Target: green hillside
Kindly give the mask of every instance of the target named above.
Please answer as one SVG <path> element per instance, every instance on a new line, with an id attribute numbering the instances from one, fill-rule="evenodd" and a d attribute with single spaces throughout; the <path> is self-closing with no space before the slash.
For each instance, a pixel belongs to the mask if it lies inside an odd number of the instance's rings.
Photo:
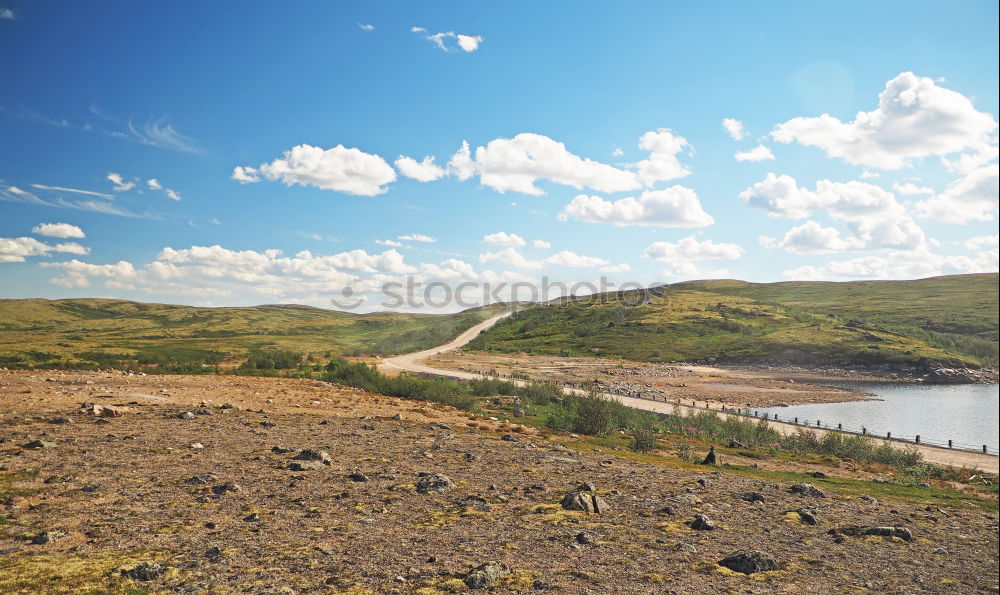
<path id="1" fill-rule="evenodd" d="M 442 344 L 465 329 L 493 315 L 500 307 L 481 308 L 450 315 L 380 313 L 360 315 L 295 305 L 271 305 L 251 307 L 205 308 L 103 299 L 80 299 L 58 300 L 31 299 L 25 300 L 0 300 L 0 366 L 11 368 L 46 367 L 102 367 L 130 363 L 135 364 L 214 363 L 243 359 L 251 349 L 278 349 L 323 355 L 398 354 Z"/>
<path id="2" fill-rule="evenodd" d="M 605 294 L 527 309 L 478 337 L 469 348 L 494 351 L 573 356 L 600 355 L 642 361 L 688 361 L 714 359 L 721 362 L 777 362 L 823 364 L 929 363 L 951 365 L 996 366 L 997 360 L 998 304 L 997 274 L 946 276 L 912 281 L 748 283 L 739 281 L 697 281 L 668 286 L 656 292 L 648 303 L 638 307 L 622 306 L 636 301 L 636 294 Z"/>

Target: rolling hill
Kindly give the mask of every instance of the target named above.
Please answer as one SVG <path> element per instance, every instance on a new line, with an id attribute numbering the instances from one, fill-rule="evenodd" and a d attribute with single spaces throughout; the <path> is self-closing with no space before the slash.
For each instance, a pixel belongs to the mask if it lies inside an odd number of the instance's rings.
<path id="1" fill-rule="evenodd" d="M 638 300 L 636 292 L 588 296 L 529 308 L 500 323 L 470 343 L 469 348 L 491 351 L 571 356 L 598 355 L 642 361 L 715 361 L 728 363 L 897 364 L 995 367 L 997 362 L 998 305 L 997 273 L 940 277 L 910 281 L 748 283 L 730 280 L 686 282 L 657 289 L 643 305 L 632 307 Z"/>
<path id="2" fill-rule="evenodd" d="M 479 308 L 448 315 L 381 313 L 361 315 L 296 305 L 270 305 L 251 307 L 211 308 L 143 303 L 108 299 L 78 299 L 58 300 L 28 299 L 24 300 L 0 300 L 0 367 L 17 368 L 56 367 L 86 368 L 119 366 L 125 364 L 212 364 L 243 359 L 251 349 L 276 349 L 325 355 L 397 354 L 442 344 L 465 329 L 493 315 L 501 306 Z"/>

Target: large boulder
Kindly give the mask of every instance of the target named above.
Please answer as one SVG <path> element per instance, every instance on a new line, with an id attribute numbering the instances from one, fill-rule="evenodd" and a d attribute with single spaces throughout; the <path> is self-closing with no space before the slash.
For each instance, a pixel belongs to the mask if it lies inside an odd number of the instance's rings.
<path id="1" fill-rule="evenodd" d="M 421 494 L 434 493 L 441 493 L 449 491 L 454 488 L 454 482 L 446 475 L 437 473 L 433 474 L 423 473 L 416 484 L 416 491 Z"/>
<path id="2" fill-rule="evenodd" d="M 588 513 L 601 514 L 609 511 L 610 507 L 602 497 L 596 493 L 596 489 L 589 483 L 581 486 L 577 489 L 565 495 L 560 503 L 564 509 L 569 510 L 583 511 Z"/>
<path id="3" fill-rule="evenodd" d="M 703 514 L 696 514 L 689 526 L 695 530 L 713 530 L 717 527 L 710 518 Z"/>
<path id="4" fill-rule="evenodd" d="M 496 561 L 491 561 L 483 564 L 468 573 L 464 580 L 465 584 L 471 589 L 483 589 L 492 587 L 496 585 L 505 577 L 511 574 L 511 569 L 506 564 Z"/>
<path id="5" fill-rule="evenodd" d="M 791 486 L 789 489 L 790 492 L 801 496 L 806 496 L 820 498 L 825 498 L 826 494 L 821 490 L 812 484 L 810 483 L 800 483 Z"/>
<path id="6" fill-rule="evenodd" d="M 719 565 L 734 571 L 749 575 L 754 573 L 778 570 L 782 567 L 774 557 L 767 553 L 759 550 L 748 550 L 734 553 L 718 562 Z"/>

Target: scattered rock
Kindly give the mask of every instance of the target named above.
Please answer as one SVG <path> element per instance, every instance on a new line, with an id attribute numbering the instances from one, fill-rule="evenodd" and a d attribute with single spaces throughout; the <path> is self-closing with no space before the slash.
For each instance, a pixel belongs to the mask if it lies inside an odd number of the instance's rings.
<path id="1" fill-rule="evenodd" d="M 756 492 L 748 492 L 740 495 L 740 499 L 754 504 L 758 503 L 762 504 L 765 503 L 765 498 L 762 493 Z"/>
<path id="2" fill-rule="evenodd" d="M 197 442 L 192 442 L 194 443 L 188 444 L 189 448 L 194 449 L 204 449 L 204 447 L 201 443 Z"/>
<path id="3" fill-rule="evenodd" d="M 57 444 L 55 442 L 39 440 L 34 440 L 22 445 L 22 448 L 29 449 L 56 448 Z"/>
<path id="4" fill-rule="evenodd" d="M 511 434 L 504 434 L 501 438 L 501 440 L 511 442 L 519 442 L 519 440 Z"/>
<path id="5" fill-rule="evenodd" d="M 332 464 L 332 457 L 325 451 L 319 450 L 305 449 L 293 458 L 293 460 L 306 461 L 317 461 L 327 465 Z"/>
<path id="6" fill-rule="evenodd" d="M 195 418 L 195 414 L 191 411 L 187 411 L 176 415 L 178 419 L 188 420 L 193 419 Z"/>
<path id="7" fill-rule="evenodd" d="M 813 511 L 803 508 L 795 511 L 798 515 L 802 523 L 809 525 L 815 526 L 821 523 Z"/>
<path id="8" fill-rule="evenodd" d="M 563 508 L 569 510 L 576 510 L 591 513 L 602 514 L 609 511 L 610 507 L 604 499 L 596 493 L 596 489 L 590 483 L 581 485 L 579 489 L 565 495 L 560 503 Z"/>
<path id="9" fill-rule="evenodd" d="M 714 530 L 716 526 L 713 521 L 703 514 L 695 514 L 693 521 L 688 525 L 695 530 Z"/>
<path id="10" fill-rule="evenodd" d="M 454 488 L 454 483 L 449 477 L 443 474 L 425 474 L 421 475 L 420 479 L 416 482 L 416 491 L 421 494 L 434 493 L 441 493 L 449 491 Z"/>
<path id="11" fill-rule="evenodd" d="M 212 492 L 217 495 L 222 495 L 230 492 L 237 493 L 242 492 L 241 486 L 232 482 L 225 482 L 225 483 L 214 486 L 211 489 Z"/>
<path id="12" fill-rule="evenodd" d="M 496 585 L 505 577 L 511 574 L 511 569 L 504 563 L 495 561 L 491 561 L 483 564 L 468 573 L 464 580 L 465 584 L 471 589 L 483 589 L 492 587 Z"/>
<path id="13" fill-rule="evenodd" d="M 185 483 L 189 485 L 206 485 L 215 481 L 219 478 L 215 473 L 204 473 L 206 474 L 197 475 L 185 480 Z"/>
<path id="14" fill-rule="evenodd" d="M 49 531 L 44 531 L 34 536 L 31 541 L 34 545 L 45 545 L 67 537 L 71 534 L 67 531 L 61 530 L 47 530 Z"/>
<path id="15" fill-rule="evenodd" d="M 790 486 L 789 490 L 791 493 L 803 496 L 807 496 L 819 498 L 825 498 L 826 494 L 820 489 L 809 483 L 801 483 Z"/>
<path id="16" fill-rule="evenodd" d="M 50 420 L 50 423 L 59 425 L 64 424 L 69 424 L 73 423 L 71 418 L 65 417 L 55 417 Z"/>
<path id="17" fill-rule="evenodd" d="M 768 553 L 758 550 L 750 550 L 732 554 L 717 563 L 720 565 L 734 571 L 749 575 L 760 572 L 779 570 L 781 566 L 775 558 Z"/>
<path id="18" fill-rule="evenodd" d="M 258 522 L 262 519 L 258 513 L 253 513 L 243 518 L 244 521 L 249 522 Z"/>
<path id="19" fill-rule="evenodd" d="M 513 411 L 513 416 L 516 418 L 522 418 L 527 416 L 525 415 L 527 415 L 525 410 L 521 408 L 515 408 Z"/>
<path id="20" fill-rule="evenodd" d="M 859 499 L 868 502 L 872 504 L 878 504 L 878 500 L 875 498 L 871 496 L 866 494 L 859 495 Z"/>
<path id="21" fill-rule="evenodd" d="M 828 533 L 838 537 L 842 535 L 855 536 L 868 536 L 895 537 L 911 543 L 914 539 L 910 530 L 906 528 L 897 526 L 848 526 L 831 529 Z"/>
<path id="22" fill-rule="evenodd" d="M 592 533 L 588 532 L 579 532 L 575 537 L 576 542 L 580 544 L 591 544 L 596 541 L 596 537 Z"/>
<path id="23" fill-rule="evenodd" d="M 288 470 L 300 472 L 307 471 L 324 469 L 325 467 L 324 463 L 317 461 L 302 461 L 294 460 L 288 463 L 287 468 Z"/>
<path id="24" fill-rule="evenodd" d="M 686 543 L 681 542 L 681 543 L 676 544 L 675 549 L 678 551 L 691 554 L 697 554 L 698 552 L 696 546 Z"/>
<path id="25" fill-rule="evenodd" d="M 164 574 L 165 570 L 160 564 L 156 563 L 143 562 L 131 567 L 121 567 L 117 569 L 117 573 L 122 577 L 140 581 L 150 581 L 158 579 Z"/>
<path id="26" fill-rule="evenodd" d="M 354 471 L 347 476 L 351 480 L 355 482 L 365 482 L 370 481 L 368 477 L 362 473 L 358 471 Z"/>

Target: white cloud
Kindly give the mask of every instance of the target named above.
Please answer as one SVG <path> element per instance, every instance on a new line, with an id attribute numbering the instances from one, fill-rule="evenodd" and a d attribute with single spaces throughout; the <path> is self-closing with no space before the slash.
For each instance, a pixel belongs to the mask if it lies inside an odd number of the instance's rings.
<path id="1" fill-rule="evenodd" d="M 163 191 L 167 196 L 169 198 L 175 201 L 180 201 L 181 199 L 180 194 L 173 190 L 168 188 Z"/>
<path id="2" fill-rule="evenodd" d="M 114 192 L 122 192 L 131 190 L 136 186 L 135 182 L 129 181 L 125 181 L 121 175 L 115 172 L 110 172 L 106 177 L 106 179 L 112 182 Z"/>
<path id="3" fill-rule="evenodd" d="M 681 239 L 676 242 L 657 241 L 649 245 L 643 252 L 643 256 L 652 258 L 660 261 L 673 263 L 685 261 L 724 260 L 739 259 L 746 251 L 736 243 L 716 243 L 711 240 L 700 241 L 693 235 Z"/>
<path id="4" fill-rule="evenodd" d="M 782 241 L 776 243 L 768 238 L 764 243 L 766 247 L 780 247 L 791 253 L 802 254 L 822 254 L 850 250 L 854 250 L 864 247 L 856 238 L 851 241 L 844 240 L 837 229 L 823 226 L 816 222 L 810 220 L 799 226 L 793 228 L 786 233 Z"/>
<path id="5" fill-rule="evenodd" d="M 611 273 L 626 272 L 631 270 L 631 266 L 626 263 L 619 263 L 621 264 L 605 266 L 600 268 L 600 272 L 607 273 Z"/>
<path id="6" fill-rule="evenodd" d="M 158 191 L 163 190 L 163 186 L 160 183 L 156 178 L 151 178 L 147 180 L 147 185 L 149 189 Z"/>
<path id="7" fill-rule="evenodd" d="M 650 131 L 643 134 L 638 143 L 639 148 L 650 153 L 649 159 L 640 161 L 637 165 L 639 177 L 645 185 L 650 186 L 659 181 L 665 181 L 685 177 L 692 172 L 679 162 L 677 156 L 688 143 L 685 138 L 674 134 L 671 130 L 662 128 L 655 131 Z"/>
<path id="8" fill-rule="evenodd" d="M 502 193 L 514 191 L 532 195 L 545 194 L 535 183 L 541 179 L 581 189 L 586 187 L 605 192 L 615 192 L 639 188 L 641 184 L 635 173 L 574 155 L 567 150 L 564 144 L 542 135 L 522 132 L 511 139 L 501 138 L 492 140 L 485 146 L 476 147 L 474 158 L 467 142 L 463 142 L 462 146 L 449 163 L 450 171 L 462 181 L 478 174 L 481 184 Z"/>
<path id="9" fill-rule="evenodd" d="M 871 171 L 865 168 L 860 175 L 860 179 L 869 179 L 876 178 L 880 177 L 880 173 Z"/>
<path id="10" fill-rule="evenodd" d="M 787 175 L 776 175 L 772 173 L 768 173 L 764 180 L 755 184 L 740 193 L 739 198 L 750 206 L 767 211 L 769 216 L 776 217 L 803 218 L 809 215 L 817 206 L 818 198 L 814 192 L 798 187 L 795 179 Z"/>
<path id="11" fill-rule="evenodd" d="M 742 140 L 746 135 L 743 123 L 738 120 L 730 118 L 726 118 L 722 120 L 722 127 L 733 140 Z"/>
<path id="12" fill-rule="evenodd" d="M 521 237 L 515 234 L 508 234 L 502 231 L 484 236 L 482 242 L 488 244 L 503 246 L 517 247 L 526 245 L 526 241 Z"/>
<path id="13" fill-rule="evenodd" d="M 231 179 L 238 181 L 242 184 L 252 183 L 256 183 L 260 181 L 259 175 L 256 169 L 252 167 L 248 167 L 236 166 L 231 175 Z"/>
<path id="14" fill-rule="evenodd" d="M 89 277 L 101 277 L 113 279 L 120 283 L 124 280 L 131 279 L 136 276 L 136 271 L 131 263 L 127 261 L 120 261 L 116 264 L 96 265 L 74 259 L 66 262 L 40 263 L 42 267 L 60 268 L 66 276 L 50 280 L 54 284 L 66 287 L 86 287 L 90 285 Z"/>
<path id="15" fill-rule="evenodd" d="M 435 158 L 431 156 L 426 156 L 419 162 L 410 157 L 404 156 L 400 156 L 394 163 L 397 169 L 405 176 L 423 182 L 427 182 L 436 180 L 446 175 L 446 170 L 435 164 Z"/>
<path id="16" fill-rule="evenodd" d="M 612 202 L 597 196 L 578 195 L 566 206 L 557 217 L 564 222 L 571 219 L 597 223 L 609 223 L 620 226 L 699 227 L 711 225 L 715 221 L 702 207 L 696 193 L 691 189 L 681 186 L 674 186 L 661 190 L 646 190 L 638 198 L 628 197 Z"/>
<path id="17" fill-rule="evenodd" d="M 460 50 L 467 53 L 476 51 L 483 40 L 483 36 L 461 34 L 457 34 L 453 32 L 441 32 L 430 34 L 426 28 L 415 26 L 409 30 L 432 42 L 438 48 L 446 52 L 452 52 Z"/>
<path id="18" fill-rule="evenodd" d="M 480 44 L 484 40 L 482 36 L 474 36 L 459 34 L 457 34 L 457 41 L 460 48 L 467 53 L 476 51 Z"/>
<path id="19" fill-rule="evenodd" d="M 607 260 L 595 257 L 580 255 L 568 250 L 563 250 L 545 259 L 544 263 L 576 268 L 593 267 L 603 266 L 609 264 Z"/>
<path id="20" fill-rule="evenodd" d="M 66 223 L 41 223 L 32 228 L 32 233 L 45 236 L 64 239 L 69 238 L 84 238 L 85 234 L 80 227 Z"/>
<path id="21" fill-rule="evenodd" d="M 916 211 L 919 217 L 931 218 L 948 223 L 966 223 L 970 221 L 994 221 L 998 208 L 1000 168 L 996 163 L 971 171 L 965 176 L 949 184 L 943 192 L 917 204 Z"/>
<path id="22" fill-rule="evenodd" d="M 364 31 L 371 31 L 375 30 L 375 26 L 371 24 L 363 23 L 358 23 L 359 30 L 360 29 Z"/>
<path id="23" fill-rule="evenodd" d="M 547 241 L 537 239 L 532 242 L 532 247 L 540 249 L 551 249 L 551 243 Z"/>
<path id="24" fill-rule="evenodd" d="M 759 145 L 749 151 L 739 152 L 735 153 L 734 158 L 738 161 L 761 162 L 759 161 L 772 160 L 776 158 L 768 147 L 761 145 Z"/>
<path id="25" fill-rule="evenodd" d="M 0 19 L 11 20 L 15 20 L 16 16 L 13 10 L 8 8 L 0 8 Z"/>
<path id="26" fill-rule="evenodd" d="M 532 261 L 526 258 L 514 247 L 508 247 L 495 252 L 487 252 L 480 254 L 479 259 L 480 264 L 484 264 L 494 261 L 504 263 L 517 268 L 532 269 L 539 269 L 543 267 L 543 263 L 539 261 Z"/>
<path id="27" fill-rule="evenodd" d="M 160 148 L 182 152 L 203 153 L 204 151 L 195 140 L 179 132 L 168 123 L 166 115 L 156 119 L 150 118 L 143 126 L 136 126 L 131 120 L 127 123 L 127 128 L 133 139 L 143 144 Z M 124 133 L 120 133 L 121 137 L 129 138 Z M 119 136 L 117 133 L 111 136 Z"/>
<path id="28" fill-rule="evenodd" d="M 409 234 L 397 236 L 397 240 L 412 241 L 426 243 L 433 243 L 437 242 L 437 239 L 423 234 Z"/>
<path id="29" fill-rule="evenodd" d="M 375 243 L 379 245 L 391 247 L 401 247 L 404 245 L 402 242 L 398 242 L 390 239 L 383 240 L 379 239 L 374 239 Z"/>
<path id="30" fill-rule="evenodd" d="M 903 184 L 898 183 L 893 183 L 892 187 L 895 192 L 902 195 L 934 194 L 934 190 L 932 188 L 919 186 L 911 182 L 901 183 Z"/>
<path id="31" fill-rule="evenodd" d="M 19 237 L 17 238 L 0 238 L 0 263 L 24 262 L 26 257 L 37 256 L 45 256 L 53 252 L 77 254 L 88 254 L 90 250 L 74 242 L 68 242 L 50 245 L 30 237 Z"/>
<path id="32" fill-rule="evenodd" d="M 829 280 L 836 281 L 862 279 L 911 279 L 950 274 L 996 272 L 998 268 L 997 250 L 982 252 L 972 257 L 963 255 L 938 255 L 923 249 L 915 251 L 894 251 L 885 256 L 867 256 L 841 261 L 832 261 L 820 266 L 808 265 L 785 271 L 783 275 L 787 278 L 795 280 Z"/>
<path id="33" fill-rule="evenodd" d="M 879 105 L 874 111 L 859 112 L 851 122 L 844 122 L 827 114 L 816 117 L 798 117 L 778 125 L 770 135 L 782 144 L 795 142 L 824 149 L 829 157 L 872 168 L 893 170 L 911 166 L 914 159 L 931 156 L 945 156 L 962 153 L 958 160 L 945 162 L 952 167 L 966 172 L 997 158 L 997 123 L 991 114 L 977 111 L 970 100 L 962 94 L 939 86 L 930 78 L 919 77 L 910 72 L 904 72 L 886 83 L 885 90 L 879 94 Z"/>
<path id="34" fill-rule="evenodd" d="M 271 181 L 279 180 L 290 186 L 298 184 L 363 196 L 374 196 L 388 191 L 385 186 L 396 180 L 395 170 L 380 156 L 363 152 L 356 148 L 346 148 L 341 144 L 327 150 L 304 143 L 284 152 L 283 157 L 261 165 L 257 168 L 239 167 L 235 168 L 231 177 L 243 183 L 257 182 L 258 174 Z"/>
<path id="35" fill-rule="evenodd" d="M 926 240 L 924 232 L 891 193 L 877 186 L 858 181 L 842 183 L 819 180 L 814 191 L 798 187 L 796 181 L 789 176 L 776 176 L 771 172 L 765 179 L 740 194 L 740 198 L 750 205 L 768 211 L 769 215 L 802 219 L 821 209 L 834 219 L 845 222 L 850 236 L 841 238 L 840 233 L 828 228 L 823 228 L 814 222 L 791 230 L 780 245 L 790 251 L 805 252 L 891 248 L 911 250 L 923 246 Z"/>
<path id="36" fill-rule="evenodd" d="M 970 238 L 964 242 L 964 246 L 970 250 L 979 250 L 992 249 L 996 250 L 1000 244 L 1000 236 L 996 235 L 988 236 L 984 235 Z"/>
<path id="37" fill-rule="evenodd" d="M 41 184 L 31 184 L 32 187 L 37 189 L 61 192 L 68 192 L 72 193 L 97 196 L 110 199 L 114 196 L 110 194 L 92 191 L 58 186 L 53 186 Z"/>

